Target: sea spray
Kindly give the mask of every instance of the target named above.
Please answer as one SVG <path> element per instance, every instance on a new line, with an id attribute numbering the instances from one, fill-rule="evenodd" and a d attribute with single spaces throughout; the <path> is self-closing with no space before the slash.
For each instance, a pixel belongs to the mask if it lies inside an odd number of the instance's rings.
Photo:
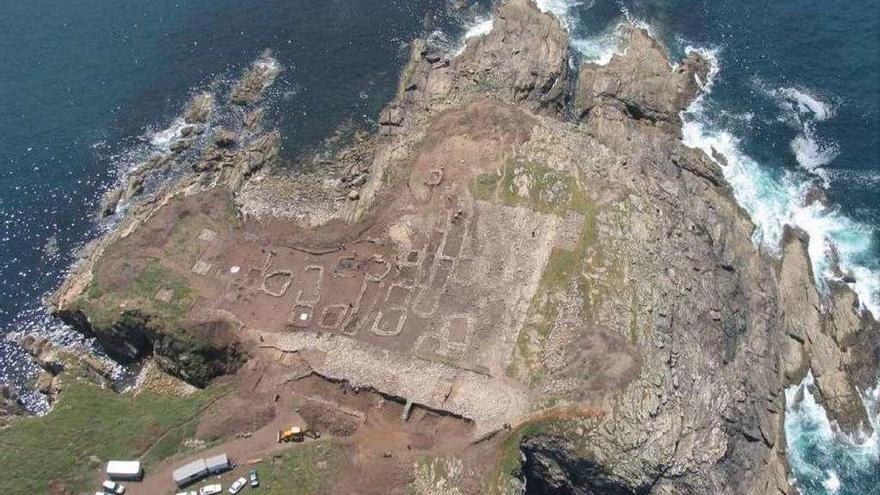
<path id="1" fill-rule="evenodd" d="M 776 171 L 762 165 L 742 151 L 741 141 L 731 132 L 715 121 L 713 109 L 709 107 L 706 100 L 721 69 L 718 49 L 706 50 L 688 47 L 687 51 L 699 51 L 712 63 L 709 77 L 702 84 L 703 93 L 683 112 L 682 139 L 685 145 L 702 150 L 709 157 L 718 163 L 738 202 L 749 214 L 756 226 L 752 240 L 773 256 L 780 254 L 784 230 L 788 225 L 809 234 L 808 249 L 817 286 L 826 295 L 832 281 L 845 281 L 858 296 L 863 310 L 870 311 L 876 318 L 880 313 L 880 266 L 875 258 L 874 231 L 870 226 L 854 221 L 842 213 L 838 207 L 810 200 L 811 191 L 820 186 L 809 176 L 789 170 Z M 778 93 L 786 98 L 800 120 L 812 115 L 814 119 L 826 119 L 833 115 L 833 108 L 804 93 L 783 88 Z"/>
<path id="2" fill-rule="evenodd" d="M 456 48 L 452 50 L 454 58 L 460 55 L 466 50 L 468 40 L 484 36 L 490 33 L 494 27 L 494 20 L 490 15 L 479 16 L 463 25 L 464 32 L 460 39 L 456 44 Z M 444 49 L 442 44 L 434 44 Z"/>
<path id="3" fill-rule="evenodd" d="M 792 127 L 800 131 L 793 139 L 790 144 L 793 153 L 800 167 L 810 173 L 814 174 L 822 179 L 826 188 L 829 184 L 829 177 L 824 167 L 830 164 L 839 154 L 839 149 L 836 143 L 824 140 L 818 135 L 817 125 L 835 116 L 835 108 L 833 104 L 818 96 L 809 90 L 790 87 L 783 87 L 773 90 L 765 90 L 784 111 L 786 119 Z"/>
<path id="4" fill-rule="evenodd" d="M 851 495 L 873 493 L 880 493 L 880 476 L 875 475 L 880 471 L 880 449 L 878 445 L 878 410 L 877 405 L 880 400 L 880 385 L 861 394 L 870 423 L 869 430 L 853 436 L 841 432 L 835 423 L 830 420 L 818 397 L 813 376 L 811 372 L 798 384 L 785 389 L 786 407 L 784 426 L 790 466 L 795 478 L 793 482 L 803 493 L 813 495 Z"/>
<path id="5" fill-rule="evenodd" d="M 590 7 L 593 2 L 586 2 L 579 0 L 535 0 L 536 5 L 540 11 L 551 14 L 558 18 L 564 27 L 568 28 L 576 23 L 576 19 L 571 14 L 573 9 L 586 3 L 586 8 Z"/>
<path id="6" fill-rule="evenodd" d="M 584 62 L 602 66 L 607 65 L 611 60 L 615 54 L 619 53 L 619 49 L 622 45 L 625 23 L 619 23 L 608 28 L 594 36 L 572 38 L 571 43 L 572 47 L 578 52 Z"/>

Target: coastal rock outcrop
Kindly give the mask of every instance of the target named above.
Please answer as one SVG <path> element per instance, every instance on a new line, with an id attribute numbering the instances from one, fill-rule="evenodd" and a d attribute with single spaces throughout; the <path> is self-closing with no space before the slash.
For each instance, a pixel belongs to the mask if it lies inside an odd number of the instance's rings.
<path id="1" fill-rule="evenodd" d="M 199 387 L 207 386 L 213 378 L 232 373 L 245 361 L 246 354 L 237 340 L 229 323 L 223 320 L 199 322 L 171 328 L 148 313 L 137 310 L 124 311 L 109 324 L 96 324 L 88 319 L 84 310 L 75 309 L 59 311 L 56 315 L 81 333 L 96 338 L 106 352 L 119 362 L 128 364 L 140 361 L 151 356 L 162 371 Z M 43 340 L 31 340 L 22 344 L 34 355 L 37 362 L 53 376 L 59 375 L 65 368 L 54 357 L 56 352 L 55 348 Z"/>
<path id="2" fill-rule="evenodd" d="M 62 347 L 41 336 L 30 334 L 22 337 L 19 341 L 21 345 L 32 357 L 34 361 L 42 370 L 37 376 L 35 386 L 38 391 L 45 395 L 49 403 L 53 403 L 64 388 L 64 380 L 69 378 L 86 380 L 102 387 L 110 387 L 112 378 L 113 370 L 110 364 L 97 358 L 82 349 L 71 349 Z"/>
<path id="3" fill-rule="evenodd" d="M 24 406 L 14 391 L 7 384 L 0 384 L 0 428 L 21 417 L 27 414 Z"/>
<path id="4" fill-rule="evenodd" d="M 395 99 L 379 114 L 377 134 L 310 162 L 322 166 L 291 174 L 278 172 L 280 135 L 262 131 L 257 108 L 233 135 L 218 134 L 202 148 L 174 192 L 156 196 L 136 222 L 109 238 L 56 297 L 56 314 L 98 338 L 111 353 L 132 361 L 152 352 L 161 368 L 196 385 L 237 369 L 251 347 L 273 353 L 273 365 L 285 362 L 472 421 L 484 436 L 463 451 L 501 435 L 516 443 L 514 462 L 499 462 L 503 493 L 618 493 L 755 495 L 789 494 L 783 423 L 785 388 L 813 370 L 830 410 L 847 430 L 863 422 L 856 390 L 871 381 L 880 350 L 877 324 L 870 316 L 858 314 L 853 294 L 841 286 L 827 302 L 816 289 L 801 238 L 788 236 L 781 261 L 759 250 L 752 242 L 753 225 L 725 185 L 720 161 L 681 144 L 679 112 L 694 99 L 708 72 L 708 62 L 695 53 L 673 68 L 662 46 L 641 29 L 630 29 L 625 48 L 605 66 L 587 64 L 571 72 L 567 33 L 558 20 L 539 11 L 531 0 L 506 0 L 496 6 L 492 31 L 469 40 L 461 53 L 439 53 L 423 41 L 415 42 Z M 233 91 L 231 101 L 249 106 L 275 76 L 258 62 Z"/>
<path id="5" fill-rule="evenodd" d="M 254 104 L 273 83 L 275 79 L 280 72 L 280 67 L 278 63 L 272 56 L 272 52 L 267 50 L 256 60 L 237 83 L 230 94 L 230 101 L 235 104 L 244 106 Z"/>
<path id="6" fill-rule="evenodd" d="M 452 60 L 448 70 L 459 74 L 459 78 L 469 78 L 474 84 L 494 89 L 502 96 L 516 102 L 528 101 L 534 109 L 541 113 L 562 114 L 568 98 L 569 71 L 568 66 L 568 35 L 555 17 L 537 10 L 530 0 L 512 0 L 501 4 L 493 16 L 493 28 L 488 34 L 470 39 L 463 53 Z"/>
<path id="7" fill-rule="evenodd" d="M 673 69 L 670 64 L 664 48 L 643 29 L 627 28 L 626 54 L 615 54 L 607 65 L 584 63 L 580 69 L 575 99 L 576 112 L 582 118 L 588 118 L 590 114 L 601 113 L 607 118 L 616 116 L 662 125 L 674 131 L 680 123 L 679 114 L 693 99 L 699 90 L 699 81 L 706 82 L 710 63 L 696 52 L 692 52 Z"/>

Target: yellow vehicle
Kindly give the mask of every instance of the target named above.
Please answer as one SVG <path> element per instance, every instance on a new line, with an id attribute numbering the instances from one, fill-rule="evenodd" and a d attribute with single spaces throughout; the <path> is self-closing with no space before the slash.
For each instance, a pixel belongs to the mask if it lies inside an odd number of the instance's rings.
<path id="1" fill-rule="evenodd" d="M 278 435 L 277 439 L 278 443 L 287 442 L 302 442 L 304 439 L 304 435 L 302 430 L 300 427 L 292 426 L 290 428 L 278 431 Z"/>
<path id="2" fill-rule="evenodd" d="M 306 436 L 315 439 L 320 438 L 320 434 L 307 428 L 303 428 L 295 426 L 291 426 L 290 428 L 278 431 L 277 439 L 278 443 L 287 442 L 302 442 Z"/>

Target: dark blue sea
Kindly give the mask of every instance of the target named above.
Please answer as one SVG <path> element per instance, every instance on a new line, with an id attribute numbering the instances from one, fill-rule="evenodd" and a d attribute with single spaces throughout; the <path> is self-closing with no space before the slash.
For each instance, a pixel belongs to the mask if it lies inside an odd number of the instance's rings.
<path id="1" fill-rule="evenodd" d="M 0 381 L 19 386 L 32 408 L 41 408 L 39 397 L 25 386 L 34 369 L 10 337 L 20 332 L 39 331 L 65 342 L 78 339 L 48 317 L 41 300 L 59 285 L 77 248 L 109 227 L 94 220 L 101 195 L 119 176 L 149 154 L 154 135 L 167 128 L 195 92 L 236 78 L 265 48 L 271 48 L 284 70 L 268 96 L 270 118 L 284 135 L 283 153 L 291 158 L 318 144 L 344 122 L 369 126 L 383 105 L 393 96 L 399 72 L 409 55 L 407 42 L 436 30 L 456 37 L 475 14 L 448 11 L 446 0 L 228 0 L 74 1 L 3 1 L 0 16 L 0 274 Z"/>
<path id="2" fill-rule="evenodd" d="M 880 2 L 869 0 L 621 0 L 538 0 L 539 7 L 564 19 L 572 35 L 572 44 L 585 60 L 605 64 L 617 50 L 621 24 L 646 27 L 677 59 L 694 49 L 713 60 L 713 72 L 704 84 L 704 93 L 684 114 L 683 140 L 686 145 L 725 156 L 723 170 L 735 196 L 756 224 L 754 243 L 771 255 L 778 254 L 785 226 L 795 227 L 809 234 L 809 252 L 817 285 L 824 291 L 831 280 L 846 280 L 859 296 L 862 308 L 880 319 Z M 804 495 L 857 495 L 880 494 L 880 385 L 862 392 L 864 405 L 872 423 L 861 435 L 849 436 L 838 433 L 814 395 L 811 375 L 786 391 L 785 429 L 793 482 Z M 824 196 L 824 201 L 810 201 L 817 196 Z"/>
<path id="3" fill-rule="evenodd" d="M 93 217 L 102 192 L 149 150 L 153 135 L 168 127 L 193 92 L 234 77 L 265 48 L 272 48 L 284 71 L 269 96 L 270 113 L 284 137 L 284 154 L 291 158 L 319 143 L 344 122 L 369 125 L 392 94 L 399 71 L 408 56 L 406 41 L 438 30 L 453 40 L 483 19 L 480 9 L 450 15 L 447 0 L 215 0 L 98 1 L 5 0 L 0 13 L 0 335 L 4 337 L 23 331 L 41 331 L 63 341 L 76 339 L 46 316 L 41 299 L 59 284 L 77 248 L 107 227 Z M 647 27 L 677 58 L 694 49 L 712 58 L 714 69 L 704 95 L 685 112 L 684 143 L 723 154 L 728 165 L 723 169 L 737 199 L 756 223 L 755 244 L 775 255 L 784 227 L 794 226 L 810 234 L 810 254 L 818 286 L 845 278 L 859 295 L 864 309 L 880 316 L 880 8 L 880 2 L 869 0 L 640 0 L 536 0 L 540 7 L 563 20 L 582 59 L 604 64 L 617 50 L 621 23 Z M 857 439 L 838 436 L 818 403 L 808 397 L 788 404 L 786 422 L 794 478 L 804 494 L 880 494 L 880 466 L 876 428 Z M 0 380 L 23 388 L 33 373 L 17 346 L 0 339 Z M 879 389 L 864 391 L 866 404 L 875 422 Z M 822 190 L 826 201 L 809 203 Z"/>

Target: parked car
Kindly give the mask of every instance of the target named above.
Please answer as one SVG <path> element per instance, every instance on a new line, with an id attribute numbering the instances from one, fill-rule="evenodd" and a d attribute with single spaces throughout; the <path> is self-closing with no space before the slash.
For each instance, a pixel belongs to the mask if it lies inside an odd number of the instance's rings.
<path id="1" fill-rule="evenodd" d="M 247 480 L 243 477 L 238 479 L 229 487 L 228 492 L 234 495 L 240 492 L 247 484 Z"/>
<path id="2" fill-rule="evenodd" d="M 212 484 L 201 487 L 199 491 L 199 495 L 216 495 L 222 493 L 222 486 L 219 484 Z"/>
<path id="3" fill-rule="evenodd" d="M 248 472 L 248 477 L 250 481 L 250 486 L 255 488 L 259 486 L 260 482 L 258 474 L 256 469 L 253 469 Z"/>
<path id="4" fill-rule="evenodd" d="M 102 487 L 104 491 L 112 494 L 121 495 L 125 493 L 125 487 L 118 483 L 108 480 L 103 482 Z"/>
<path id="5" fill-rule="evenodd" d="M 190 491 L 186 492 L 180 492 L 175 495 L 198 495 L 196 491 Z"/>

